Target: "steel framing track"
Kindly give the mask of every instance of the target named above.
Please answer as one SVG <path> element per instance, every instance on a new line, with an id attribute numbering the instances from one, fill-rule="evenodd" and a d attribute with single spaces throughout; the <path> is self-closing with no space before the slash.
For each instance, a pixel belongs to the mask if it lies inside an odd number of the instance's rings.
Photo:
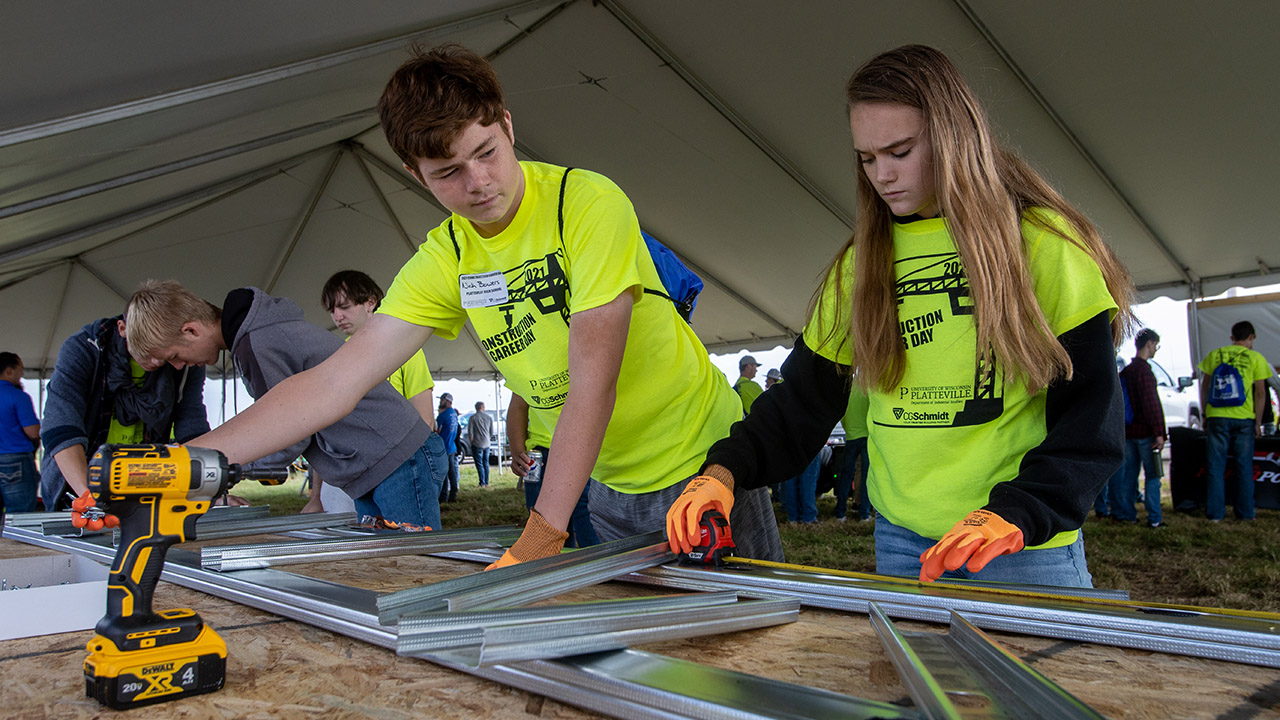
<path id="1" fill-rule="evenodd" d="M 741 720 L 788 718 L 919 719 L 915 710 L 628 649 L 551 660 L 536 660 L 475 668 L 435 656 L 423 657 L 436 664 L 618 718 L 641 720 L 671 720 L 678 718 Z M 170 550 L 161 576 L 163 580 L 394 650 L 396 646 L 395 630 L 378 624 L 376 592 L 274 570 L 248 570 L 222 574 L 200 568 L 198 556 L 190 551 Z M 81 555 L 109 565 L 114 555 L 106 537 L 71 539 L 48 537 L 26 528 L 6 527 L 3 536 L 22 542 Z"/>
<path id="2" fill-rule="evenodd" d="M 403 533 L 393 532 L 342 538 L 330 538 L 238 545 L 206 546 L 201 549 L 201 567 L 221 572 L 323 561 L 439 552 L 457 550 L 507 546 L 519 538 L 520 528 L 514 525 L 500 527 L 432 531 L 427 533 Z"/>
<path id="3" fill-rule="evenodd" d="M 872 602 L 870 609 L 871 621 L 915 704 L 929 720 L 956 720 L 968 716 L 1039 720 L 1101 720 L 1103 716 L 1004 649 L 957 613 L 952 613 L 950 634 L 899 631 L 884 613 Z M 975 705 L 982 710 L 974 713 Z"/>

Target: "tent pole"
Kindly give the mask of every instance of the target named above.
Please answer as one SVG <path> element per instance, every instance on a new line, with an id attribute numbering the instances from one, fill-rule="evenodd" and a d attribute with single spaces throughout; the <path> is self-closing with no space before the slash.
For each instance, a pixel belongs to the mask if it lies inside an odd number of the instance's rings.
<path id="1" fill-rule="evenodd" d="M 1188 332 L 1190 343 L 1192 377 L 1196 375 L 1196 368 L 1202 356 L 1201 351 L 1198 311 L 1198 304 L 1201 299 L 1202 287 L 1200 282 L 1196 281 L 1191 284 L 1191 298 L 1188 308 Z M 1202 419 L 1205 409 L 1201 407 Z"/>

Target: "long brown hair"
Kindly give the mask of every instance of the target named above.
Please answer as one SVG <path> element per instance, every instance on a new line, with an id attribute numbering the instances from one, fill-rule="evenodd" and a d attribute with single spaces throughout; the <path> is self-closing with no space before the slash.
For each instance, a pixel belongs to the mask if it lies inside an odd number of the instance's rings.
<path id="1" fill-rule="evenodd" d="M 1101 239 L 1097 229 L 1023 160 L 996 145 L 984 111 L 952 62 L 942 52 L 926 46 L 908 45 L 876 56 L 855 72 L 846 85 L 848 109 L 860 103 L 902 104 L 921 110 L 933 153 L 937 205 L 958 250 L 975 309 L 978 363 L 985 368 L 997 357 L 1005 366 L 1007 379 L 1022 381 L 1034 393 L 1059 378 L 1071 379 L 1072 361 L 1050 328 L 1035 296 L 1020 225 L 1024 219 L 1062 236 L 1029 208 L 1045 208 L 1061 215 L 1073 232 L 1062 237 L 1082 248 L 1097 263 L 1119 311 L 1112 322 L 1113 341 L 1118 344 L 1133 321 L 1129 307 L 1133 288 L 1128 273 Z M 877 192 L 862 165 L 858 162 L 857 219 L 854 233 L 830 265 L 810 307 L 810 316 L 824 311 L 819 299 L 833 282 L 835 298 L 849 298 L 851 308 L 842 343 L 852 343 L 854 378 L 865 389 L 889 390 L 901 383 L 907 361 L 898 321 L 893 242 L 893 213 Z M 845 262 L 851 246 L 856 256 L 852 289 L 847 287 Z M 839 323 L 831 323 L 834 334 L 842 331 Z"/>

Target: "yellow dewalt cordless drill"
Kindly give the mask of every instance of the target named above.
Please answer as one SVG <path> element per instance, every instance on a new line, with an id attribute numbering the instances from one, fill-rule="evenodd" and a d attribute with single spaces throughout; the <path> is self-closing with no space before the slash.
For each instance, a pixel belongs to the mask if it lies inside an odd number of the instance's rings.
<path id="1" fill-rule="evenodd" d="M 152 610 L 152 595 L 162 572 L 165 554 L 172 544 L 195 539 L 196 520 L 207 511 L 213 501 L 242 479 L 241 469 L 215 450 L 169 445 L 106 445 L 94 455 L 89 467 L 88 487 L 100 510 L 119 517 L 121 537 L 108 579 L 106 615 L 97 623 L 84 665 L 87 695 L 112 708 L 127 709 L 221 689 L 225 678 L 226 644 L 192 609 L 175 609 L 157 613 Z M 253 474 L 264 483 L 278 483 L 288 472 L 284 470 Z"/>

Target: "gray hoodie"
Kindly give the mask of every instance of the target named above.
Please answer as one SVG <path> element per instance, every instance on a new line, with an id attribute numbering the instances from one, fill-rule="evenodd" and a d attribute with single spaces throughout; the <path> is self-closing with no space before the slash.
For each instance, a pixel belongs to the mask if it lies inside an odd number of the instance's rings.
<path id="1" fill-rule="evenodd" d="M 367 393 L 352 412 L 332 425 L 311 436 L 301 452 L 324 481 L 342 489 L 354 499 L 371 491 L 411 456 L 429 438 L 430 432 L 415 408 L 384 380 Z M 339 338 L 317 326 L 305 321 L 302 310 L 291 300 L 273 297 L 256 288 L 247 288 L 252 294 L 252 302 L 234 334 L 229 349 L 248 391 L 256 400 L 285 378 L 313 367 L 326 359 L 343 344 Z M 224 337 L 228 328 L 228 311 L 243 298 L 244 289 L 229 294 L 223 322 Z"/>

